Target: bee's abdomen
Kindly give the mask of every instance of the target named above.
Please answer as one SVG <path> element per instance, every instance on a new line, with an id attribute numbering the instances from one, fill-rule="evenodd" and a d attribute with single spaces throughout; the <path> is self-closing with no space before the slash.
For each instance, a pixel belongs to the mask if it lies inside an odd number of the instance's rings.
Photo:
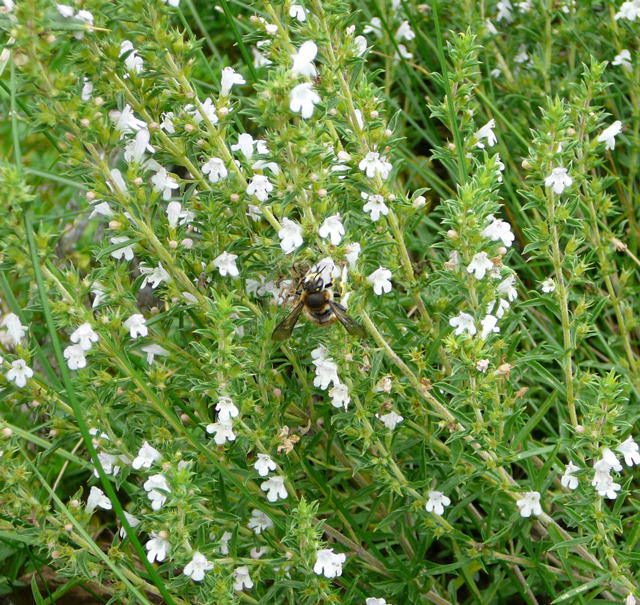
<path id="1" fill-rule="evenodd" d="M 305 308 L 304 310 L 305 314 L 310 321 L 318 325 L 328 325 L 334 322 L 337 318 L 328 304 L 325 304 L 317 310 L 312 308 Z"/>

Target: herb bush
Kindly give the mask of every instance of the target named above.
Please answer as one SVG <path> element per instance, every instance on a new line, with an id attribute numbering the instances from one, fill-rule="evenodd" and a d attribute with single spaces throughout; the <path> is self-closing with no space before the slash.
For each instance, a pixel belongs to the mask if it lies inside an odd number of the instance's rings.
<path id="1" fill-rule="evenodd" d="M 268 604 L 636 603 L 640 534 L 635 423 L 639 417 L 638 178 L 640 131 L 639 1 L 524 0 L 520 1 L 306 0 L 302 3 L 181 0 L 78 0 L 66 6 L 46 0 L 4 0 L 1 9 L 0 306 L 0 592 L 7 596 L 26 586 L 39 605 L 90 597 L 97 603 Z M 300 286 L 318 275 L 367 334 L 353 337 L 338 322 L 323 328 L 301 317 L 289 340 L 273 340 L 273 330 L 297 304 Z"/>

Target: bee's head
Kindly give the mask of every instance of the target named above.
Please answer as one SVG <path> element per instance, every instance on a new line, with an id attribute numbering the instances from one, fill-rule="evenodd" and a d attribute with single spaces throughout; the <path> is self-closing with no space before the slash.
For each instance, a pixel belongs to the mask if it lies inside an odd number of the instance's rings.
<path id="1" fill-rule="evenodd" d="M 316 292 L 320 292 L 326 288 L 331 286 L 331 283 L 325 283 L 320 272 L 315 274 L 309 275 L 304 279 L 302 286 L 305 292 L 310 294 Z"/>

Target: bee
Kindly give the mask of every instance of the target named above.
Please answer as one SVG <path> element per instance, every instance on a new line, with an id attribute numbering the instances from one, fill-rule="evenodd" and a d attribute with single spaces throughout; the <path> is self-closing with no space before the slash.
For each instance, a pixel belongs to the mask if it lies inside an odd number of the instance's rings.
<path id="1" fill-rule="evenodd" d="M 366 333 L 363 327 L 347 314 L 345 307 L 334 301 L 334 294 L 331 288 L 333 284 L 331 281 L 325 283 L 323 276 L 319 273 L 302 280 L 300 290 L 296 293 L 299 298 L 294 308 L 287 317 L 278 324 L 272 334 L 272 340 L 281 341 L 290 337 L 293 330 L 303 312 L 309 321 L 319 326 L 327 327 L 338 320 L 349 334 L 359 337 L 364 337 Z"/>

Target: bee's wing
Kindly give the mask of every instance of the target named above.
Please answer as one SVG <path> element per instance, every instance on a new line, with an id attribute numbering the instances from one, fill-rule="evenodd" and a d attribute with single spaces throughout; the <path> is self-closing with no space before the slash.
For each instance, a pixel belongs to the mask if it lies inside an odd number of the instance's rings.
<path id="1" fill-rule="evenodd" d="M 277 325 L 272 334 L 272 339 L 276 341 L 280 341 L 288 339 L 299 318 L 303 308 L 303 303 L 301 300 L 290 313 Z"/>
<path id="2" fill-rule="evenodd" d="M 362 337 L 366 336 L 366 332 L 362 325 L 357 322 L 348 315 L 345 308 L 341 305 L 332 301 L 329 301 L 330 307 L 340 322 L 342 324 L 349 334 L 362 338 Z"/>

